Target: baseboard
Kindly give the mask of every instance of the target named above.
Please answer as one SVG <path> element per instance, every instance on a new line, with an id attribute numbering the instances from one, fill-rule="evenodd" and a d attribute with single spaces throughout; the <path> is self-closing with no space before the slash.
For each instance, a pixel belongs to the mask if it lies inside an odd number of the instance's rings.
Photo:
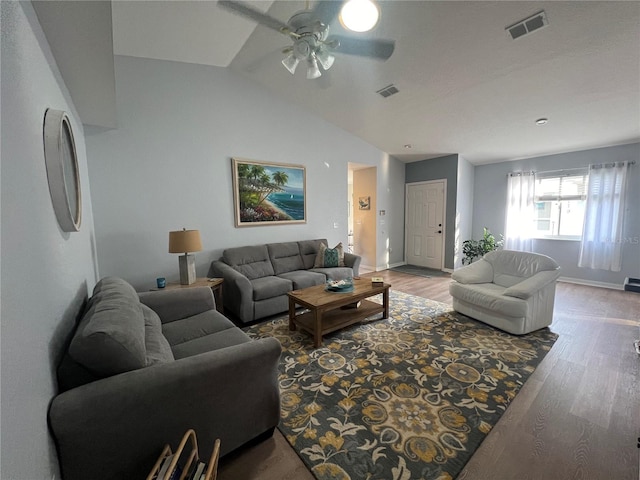
<path id="1" fill-rule="evenodd" d="M 406 262 L 397 262 L 399 263 L 389 264 L 387 268 L 387 269 L 391 269 L 397 267 L 406 265 Z"/>
<path id="2" fill-rule="evenodd" d="M 377 272 L 376 267 L 361 264 L 359 267 L 359 272 L 362 273 L 368 273 Z"/>
<path id="3" fill-rule="evenodd" d="M 602 282 L 586 280 L 576 278 L 560 276 L 557 281 L 582 285 L 619 290 L 624 290 L 623 285 L 615 284 L 606 282 Z"/>
<path id="4" fill-rule="evenodd" d="M 393 268 L 402 266 L 407 265 L 407 263 L 403 261 L 404 262 L 400 262 L 388 265 L 387 269 L 391 269 Z M 454 271 L 453 269 L 447 268 L 443 268 L 439 270 L 448 273 L 453 273 Z M 435 269 L 433 270 L 437 270 L 439 269 Z"/>

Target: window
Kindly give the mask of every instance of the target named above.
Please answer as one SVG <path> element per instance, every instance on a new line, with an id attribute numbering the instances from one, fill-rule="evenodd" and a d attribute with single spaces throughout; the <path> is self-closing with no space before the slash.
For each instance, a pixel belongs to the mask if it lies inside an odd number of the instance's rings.
<path id="1" fill-rule="evenodd" d="M 546 238 L 581 239 L 583 224 L 586 203 L 586 195 L 588 176 L 588 170 L 579 169 L 561 175 L 542 172 L 536 175 L 535 192 L 535 219 L 534 230 L 538 237 Z"/>

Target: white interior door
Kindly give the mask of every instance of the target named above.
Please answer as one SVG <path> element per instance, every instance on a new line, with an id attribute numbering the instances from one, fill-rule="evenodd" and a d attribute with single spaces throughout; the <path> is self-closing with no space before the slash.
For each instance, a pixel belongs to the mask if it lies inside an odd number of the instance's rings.
<path id="1" fill-rule="evenodd" d="M 443 269 L 444 219 L 445 193 L 445 181 L 435 181 L 433 182 L 423 182 L 407 185 L 406 194 L 406 205 L 405 236 L 406 240 L 405 259 L 408 264 L 437 269 Z"/>

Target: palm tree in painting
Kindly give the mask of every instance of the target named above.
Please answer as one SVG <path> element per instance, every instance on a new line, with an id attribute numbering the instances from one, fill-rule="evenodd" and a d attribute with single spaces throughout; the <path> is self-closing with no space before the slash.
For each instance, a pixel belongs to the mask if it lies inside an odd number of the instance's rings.
<path id="1" fill-rule="evenodd" d="M 279 171 L 276 172 L 272 174 L 274 183 L 280 187 L 281 187 L 287 184 L 288 180 L 288 176 L 285 172 Z"/>
<path id="2" fill-rule="evenodd" d="M 257 165 L 251 165 L 249 171 L 249 177 L 253 179 L 254 180 L 256 180 L 264 175 L 265 175 L 265 171 L 264 167 Z"/>
<path id="3" fill-rule="evenodd" d="M 284 191 L 283 187 L 288 183 L 288 175 L 282 171 L 277 171 L 269 175 L 266 169 L 262 165 L 238 164 L 237 172 L 238 178 L 238 189 L 241 215 L 243 211 L 252 210 L 263 204 L 266 199 L 271 193 Z"/>

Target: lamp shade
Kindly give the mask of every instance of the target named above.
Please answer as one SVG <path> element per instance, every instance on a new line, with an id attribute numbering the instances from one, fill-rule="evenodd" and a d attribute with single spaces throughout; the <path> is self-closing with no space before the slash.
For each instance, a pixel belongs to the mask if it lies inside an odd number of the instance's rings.
<path id="1" fill-rule="evenodd" d="M 184 253 L 202 251 L 202 245 L 199 230 L 188 230 L 184 229 L 182 230 L 169 232 L 169 253 Z"/>

